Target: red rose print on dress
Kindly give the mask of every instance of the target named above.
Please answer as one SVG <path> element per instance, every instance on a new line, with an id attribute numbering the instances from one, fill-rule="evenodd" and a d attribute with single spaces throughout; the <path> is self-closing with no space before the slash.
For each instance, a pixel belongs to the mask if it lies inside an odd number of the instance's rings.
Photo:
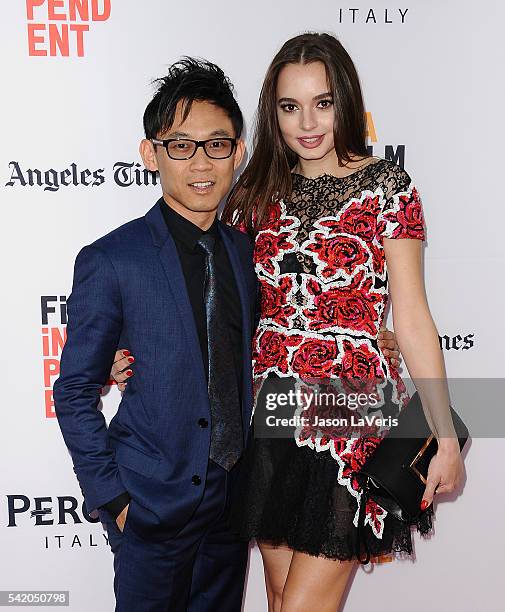
<path id="1" fill-rule="evenodd" d="M 370 250 L 372 254 L 373 270 L 375 274 L 382 277 L 385 271 L 385 257 L 383 249 L 374 241 L 369 246 Z"/>
<path id="2" fill-rule="evenodd" d="M 337 327 L 349 330 L 362 332 L 376 336 L 379 322 L 379 313 L 375 307 L 382 304 L 385 296 L 371 292 L 373 280 L 369 278 L 364 279 L 364 272 L 360 271 L 347 286 L 338 286 L 323 291 L 320 283 L 312 278 L 307 282 L 306 287 L 308 294 L 313 296 L 313 306 L 303 310 L 303 314 L 309 322 L 308 327 L 312 330 L 328 329 Z"/>
<path id="3" fill-rule="evenodd" d="M 256 238 L 254 255 L 255 263 L 271 275 L 278 273 L 278 265 L 275 260 L 280 256 L 282 257 L 284 253 L 296 249 L 295 243 L 290 241 L 290 233 L 283 232 L 277 235 L 269 232 L 260 232 Z"/>
<path id="4" fill-rule="evenodd" d="M 314 253 L 319 262 L 318 269 L 324 279 L 328 279 L 333 277 L 342 269 L 346 274 L 351 275 L 358 266 L 366 264 L 369 259 L 369 253 L 358 238 L 341 234 L 328 237 L 321 233 L 316 233 L 309 242 L 303 245 L 303 250 Z"/>
<path id="5" fill-rule="evenodd" d="M 338 419 L 344 416 L 344 411 L 332 398 L 338 399 L 339 388 L 334 386 L 335 377 L 329 379 L 316 376 L 312 381 L 308 378 L 302 378 L 303 382 L 296 385 L 296 391 L 301 393 L 303 398 L 303 406 L 297 410 L 296 415 L 305 417 L 305 421 L 301 423 L 295 434 L 298 445 L 303 446 L 307 445 L 311 448 L 321 451 L 328 450 L 331 446 L 333 451 L 344 452 L 349 436 L 348 428 L 335 422 L 325 422 L 324 419 Z"/>
<path id="6" fill-rule="evenodd" d="M 341 437 L 337 438 L 332 441 L 333 447 L 333 452 L 340 456 L 344 451 L 348 441 L 348 438 L 344 438 Z"/>
<path id="7" fill-rule="evenodd" d="M 385 376 L 382 367 L 379 355 L 374 351 L 366 343 L 362 343 L 355 346 L 350 340 L 343 340 L 343 351 L 341 363 L 341 378 L 344 389 L 346 393 L 361 393 L 365 394 L 370 398 L 374 397 L 380 400 L 380 393 L 377 387 L 385 381 Z"/>
<path id="8" fill-rule="evenodd" d="M 364 523 L 365 525 L 369 524 L 371 527 L 373 532 L 378 538 L 382 537 L 384 526 L 384 520 L 388 512 L 385 510 L 374 501 L 371 499 L 367 499 L 365 511 L 366 515 Z"/>
<path id="9" fill-rule="evenodd" d="M 266 319 L 270 319 L 277 324 L 284 327 L 290 327 L 290 319 L 296 312 L 296 308 L 289 304 L 289 297 L 293 287 L 293 278 L 289 276 L 281 276 L 278 281 L 278 285 L 273 285 L 265 279 L 260 279 L 261 293 L 261 309 L 262 317 Z"/>
<path id="10" fill-rule="evenodd" d="M 369 192 L 360 200 L 352 200 L 341 212 L 337 219 L 323 219 L 317 224 L 322 227 L 327 227 L 332 230 L 354 235 L 368 242 L 372 241 L 376 235 L 377 231 L 377 222 L 380 211 L 380 195 L 373 197 Z"/>
<path id="11" fill-rule="evenodd" d="M 379 355 L 365 343 L 361 343 L 356 346 L 349 340 L 343 340 L 343 346 L 344 350 L 341 363 L 341 371 L 345 383 L 347 378 L 354 378 L 362 380 L 369 379 L 384 379 L 384 374 Z"/>
<path id="12" fill-rule="evenodd" d="M 292 371 L 301 377 L 309 379 L 316 378 L 328 378 L 338 376 L 340 371 L 340 367 L 336 361 L 338 349 L 335 340 L 312 339 L 305 339 L 292 355 L 291 364 Z"/>
<path id="13" fill-rule="evenodd" d="M 288 374 L 288 348 L 296 346 L 301 342 L 303 336 L 297 335 L 288 335 L 266 329 L 257 339 L 254 344 L 255 348 L 253 352 L 254 370 L 255 376 L 261 375 L 269 370 L 274 369 L 281 373 Z"/>
<path id="14" fill-rule="evenodd" d="M 339 479 L 347 479 L 352 490 L 359 491 L 361 486 L 358 480 L 357 475 L 367 459 L 375 450 L 381 442 L 381 438 L 367 437 L 359 437 L 352 440 L 344 452 L 340 453 L 339 457 L 343 465 L 339 475 Z"/>
<path id="15" fill-rule="evenodd" d="M 267 230 L 273 233 L 279 233 L 283 229 L 284 229 L 299 225 L 299 221 L 295 217 L 290 217 L 285 214 L 285 205 L 280 202 L 276 202 L 271 204 L 267 210 L 267 214 L 261 225 L 258 229 L 259 231 L 263 231 Z"/>
<path id="16" fill-rule="evenodd" d="M 392 380 L 395 387 L 397 396 L 401 405 L 401 408 L 403 408 L 409 403 L 410 397 L 405 384 L 403 380 L 400 376 L 397 368 L 389 365 L 391 381 Z"/>
<path id="17" fill-rule="evenodd" d="M 392 224 L 387 230 L 383 231 L 383 237 L 392 238 L 392 239 L 405 238 L 424 240 L 425 236 L 424 225 L 424 219 L 421 201 L 417 189 L 413 187 L 405 194 L 394 197 L 395 203 L 395 209 L 389 212 L 383 213 L 383 219 Z"/>

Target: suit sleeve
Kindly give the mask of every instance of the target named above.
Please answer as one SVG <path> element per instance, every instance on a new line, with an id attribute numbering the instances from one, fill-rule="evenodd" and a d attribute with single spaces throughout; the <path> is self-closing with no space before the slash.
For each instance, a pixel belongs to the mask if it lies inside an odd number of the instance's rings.
<path id="1" fill-rule="evenodd" d="M 113 449 L 110 447 L 106 422 L 98 406 L 103 385 L 107 382 L 122 329 L 122 306 L 120 289 L 116 273 L 110 260 L 100 249 L 94 246 L 88 246 L 81 250 L 76 259 L 72 292 L 67 304 L 68 312 L 67 339 L 62 353 L 59 378 L 54 387 L 55 412 L 66 444 L 72 457 L 75 472 L 84 495 L 88 511 L 92 511 L 126 492 L 121 480 Z"/>

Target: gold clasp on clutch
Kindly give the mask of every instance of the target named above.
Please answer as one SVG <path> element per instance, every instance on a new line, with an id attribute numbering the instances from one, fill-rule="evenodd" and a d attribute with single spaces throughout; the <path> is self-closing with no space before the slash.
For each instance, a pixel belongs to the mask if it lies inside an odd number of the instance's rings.
<path id="1" fill-rule="evenodd" d="M 427 484 L 427 481 L 423 474 L 417 469 L 417 464 L 434 438 L 432 433 L 426 440 L 422 447 L 412 461 L 409 466 L 425 485 Z"/>

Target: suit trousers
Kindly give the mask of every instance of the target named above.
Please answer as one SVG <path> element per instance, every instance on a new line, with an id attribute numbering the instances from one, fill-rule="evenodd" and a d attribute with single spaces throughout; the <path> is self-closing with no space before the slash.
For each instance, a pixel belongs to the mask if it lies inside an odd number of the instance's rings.
<path id="1" fill-rule="evenodd" d="M 166 541 L 156 542 L 144 540 L 129 527 L 127 518 L 123 533 L 119 529 L 115 521 L 107 512 L 99 510 L 100 518 L 106 527 L 110 546 L 114 555 L 114 590 L 116 598 L 116 612 L 240 612 L 244 586 L 248 549 L 247 542 L 241 541 L 230 532 L 228 521 L 231 491 L 238 470 L 236 465 L 229 473 L 209 459 L 204 492 L 201 501 L 187 524 L 173 537 Z"/>

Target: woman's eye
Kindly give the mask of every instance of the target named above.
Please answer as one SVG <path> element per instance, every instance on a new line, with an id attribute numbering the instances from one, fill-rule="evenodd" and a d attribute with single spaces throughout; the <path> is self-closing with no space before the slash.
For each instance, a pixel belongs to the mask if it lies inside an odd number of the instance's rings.
<path id="1" fill-rule="evenodd" d="M 292 111 L 296 110 L 296 106 L 293 104 L 283 104 L 285 105 L 281 105 L 281 107 L 284 111 L 289 112 L 294 112 Z"/>
<path id="2" fill-rule="evenodd" d="M 322 100 L 319 102 L 319 106 L 324 109 L 329 108 L 333 104 L 332 100 Z"/>

